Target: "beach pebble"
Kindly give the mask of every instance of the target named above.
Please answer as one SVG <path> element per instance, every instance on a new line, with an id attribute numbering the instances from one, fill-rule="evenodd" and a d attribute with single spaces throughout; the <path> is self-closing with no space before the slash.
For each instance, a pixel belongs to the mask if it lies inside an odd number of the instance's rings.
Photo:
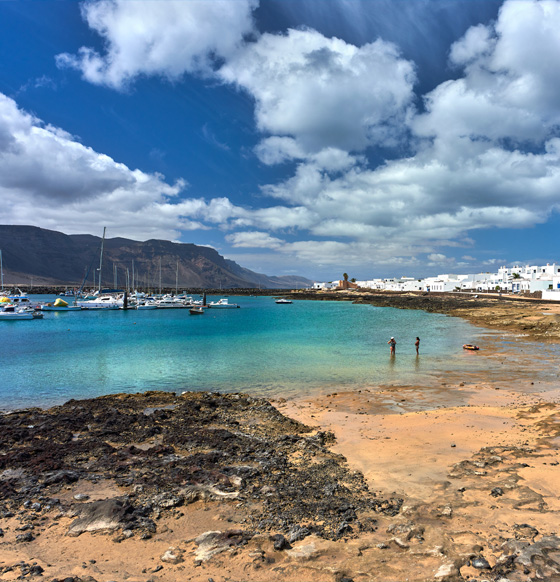
<path id="1" fill-rule="evenodd" d="M 302 561 L 310 560 L 316 557 L 319 553 L 314 543 L 301 546 L 285 551 L 291 558 L 295 560 Z"/>
<path id="2" fill-rule="evenodd" d="M 434 575 L 434 578 L 438 579 L 442 579 L 451 578 L 458 575 L 459 572 L 454 562 L 448 562 L 441 565 Z"/>
<path id="3" fill-rule="evenodd" d="M 31 532 L 27 532 L 22 534 L 16 535 L 16 542 L 29 542 L 33 541 L 34 537 L 32 533 Z"/>
<path id="4" fill-rule="evenodd" d="M 503 495 L 504 493 L 504 492 L 500 487 L 496 487 L 492 489 L 490 494 L 494 497 L 498 497 Z"/>
<path id="5" fill-rule="evenodd" d="M 490 569 L 490 565 L 484 557 L 480 556 L 475 558 L 474 558 L 471 563 L 474 568 L 481 569 Z"/>
<path id="6" fill-rule="evenodd" d="M 453 513 L 451 506 L 447 505 L 442 508 L 439 514 L 440 516 L 447 517 L 451 517 Z"/>
<path id="7" fill-rule="evenodd" d="M 175 564 L 179 563 L 183 561 L 182 557 L 183 551 L 173 547 L 170 547 L 161 557 L 161 561 L 168 563 Z"/>
<path id="8" fill-rule="evenodd" d="M 339 526 L 336 531 L 336 536 L 339 537 L 343 536 L 345 534 L 350 533 L 354 530 L 353 529 L 350 524 L 346 521 L 343 521 Z"/>
<path id="9" fill-rule="evenodd" d="M 311 534 L 310 530 L 308 528 L 297 525 L 290 530 L 289 538 L 289 542 L 292 543 L 303 539 L 307 536 Z"/>
<path id="10" fill-rule="evenodd" d="M 273 546 L 275 550 L 280 551 L 291 548 L 290 544 L 283 535 L 279 534 L 275 534 L 275 535 L 270 536 L 271 541 L 273 541 Z"/>
<path id="11" fill-rule="evenodd" d="M 73 496 L 75 500 L 80 501 L 85 501 L 89 500 L 90 496 L 86 494 L 80 493 L 78 493 Z"/>

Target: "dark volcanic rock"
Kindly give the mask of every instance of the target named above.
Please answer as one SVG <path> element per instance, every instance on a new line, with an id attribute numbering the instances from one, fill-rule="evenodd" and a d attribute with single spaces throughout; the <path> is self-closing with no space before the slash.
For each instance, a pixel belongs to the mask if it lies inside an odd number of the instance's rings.
<path id="1" fill-rule="evenodd" d="M 242 521 L 251 532 L 275 531 L 290 537 L 313 534 L 333 539 L 375 529 L 375 513 L 394 515 L 399 512 L 402 499 L 380 499 L 370 492 L 362 475 L 349 471 L 344 458 L 327 449 L 334 439 L 331 433 L 317 432 L 282 415 L 267 401 L 239 394 L 189 393 L 179 396 L 158 391 L 143 394 L 106 396 L 91 400 L 73 401 L 46 411 L 28 410 L 0 416 L 0 511 L 3 516 L 23 509 L 34 514 L 48 511 L 57 506 L 60 490 L 74 483 L 80 492 L 80 482 L 110 479 L 123 488 L 126 497 L 90 503 L 75 503 L 73 509 L 61 508 L 67 514 L 78 516 L 70 530 L 74 535 L 96 528 L 141 529 L 140 539 L 148 539 L 156 530 L 156 521 L 162 512 L 177 512 L 181 505 L 198 500 L 234 500 L 238 512 L 246 514 Z"/>

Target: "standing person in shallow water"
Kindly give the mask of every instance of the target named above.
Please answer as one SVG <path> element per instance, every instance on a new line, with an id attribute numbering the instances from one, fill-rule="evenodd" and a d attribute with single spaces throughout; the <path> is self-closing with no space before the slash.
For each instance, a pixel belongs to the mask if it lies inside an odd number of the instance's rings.
<path id="1" fill-rule="evenodd" d="M 419 353 L 420 338 L 416 337 L 415 345 L 417 356 Z"/>
<path id="2" fill-rule="evenodd" d="M 387 343 L 389 344 L 390 348 L 390 355 L 395 355 L 395 352 L 396 342 L 394 338 L 395 337 L 391 337 L 389 341 Z"/>

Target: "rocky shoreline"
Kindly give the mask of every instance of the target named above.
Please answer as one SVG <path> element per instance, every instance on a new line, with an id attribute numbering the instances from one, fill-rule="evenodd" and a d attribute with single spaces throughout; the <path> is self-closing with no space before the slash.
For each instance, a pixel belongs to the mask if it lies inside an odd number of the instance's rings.
<path id="1" fill-rule="evenodd" d="M 143 542 L 157 536 L 160 519 L 183 517 L 182 508 L 194 503 L 235 505 L 235 517 L 231 519 L 231 528 L 218 534 L 200 532 L 193 562 L 201 563 L 217 553 L 246 545 L 250 539 L 263 535 L 276 551 L 291 550 L 291 544 L 312 535 L 323 540 L 347 539 L 376 529 L 377 515 L 397 515 L 403 499 L 384 499 L 369 490 L 362 474 L 349 471 L 344 458 L 328 450 L 334 435 L 316 430 L 283 416 L 267 401 L 239 394 L 187 393 L 178 396 L 160 391 L 141 394 L 108 396 L 90 400 L 72 401 L 46 411 L 37 409 L 19 411 L 0 416 L 0 516 L 3 521 L 0 544 L 31 545 L 61 519 L 67 522 L 65 536 L 109 532 L 114 543 L 133 538 Z M 116 496 L 93 501 L 83 490 L 103 482 L 109 482 L 121 492 Z M 10 564 L 0 566 L 0 574 L 20 570 L 23 577 L 48 573 L 43 566 L 23 569 Z M 70 489 L 72 497 L 62 495 Z"/>
<path id="2" fill-rule="evenodd" d="M 478 295 L 455 293 L 416 293 L 349 291 L 318 292 L 308 291 L 297 291 L 290 294 L 292 299 L 349 301 L 362 304 L 369 304 L 380 307 L 391 307 L 401 309 L 412 309 L 464 318 L 475 325 L 505 331 L 511 331 L 531 336 L 534 340 L 560 342 L 560 304 L 539 299 L 504 295 Z"/>
<path id="3" fill-rule="evenodd" d="M 312 402 L 308 412 L 298 412 L 289 401 L 270 402 L 240 394 L 150 392 L 142 394 L 121 394 L 65 403 L 49 410 L 22 410 L 0 416 L 0 580 L 42 579 L 51 582 L 129 582 L 270 580 L 343 582 L 374 581 L 507 581 L 560 580 L 560 538 L 554 534 L 557 523 L 554 493 L 544 493 L 533 486 L 523 472 L 541 462 L 550 471 L 559 464 L 559 451 L 552 443 L 560 436 L 560 416 L 556 404 L 523 405 L 512 415 L 524 422 L 520 439 L 486 446 L 470 455 L 439 436 L 438 445 L 455 455 L 443 460 L 447 478 L 430 486 L 431 495 L 423 499 L 371 488 L 363 472 L 353 469 L 337 448 L 334 434 L 319 427 L 327 422 L 317 413 L 344 415 L 335 425 L 350 433 L 361 422 L 363 406 L 392 398 L 401 403 L 415 395 L 395 390 L 378 394 L 330 394 L 324 406 Z M 386 425 L 378 436 L 366 436 L 371 447 L 369 467 L 377 475 L 382 469 L 383 448 L 403 434 Z M 416 471 L 397 450 L 389 451 L 389 463 L 401 470 Z M 456 428 L 478 417 L 479 411 L 462 408 L 458 413 L 472 416 L 448 420 Z M 418 440 L 420 417 L 414 412 L 406 424 Z M 438 421 L 436 415 L 425 422 L 432 428 Z M 369 423 L 359 431 L 377 429 Z M 427 462 L 418 454 L 419 467 Z"/>

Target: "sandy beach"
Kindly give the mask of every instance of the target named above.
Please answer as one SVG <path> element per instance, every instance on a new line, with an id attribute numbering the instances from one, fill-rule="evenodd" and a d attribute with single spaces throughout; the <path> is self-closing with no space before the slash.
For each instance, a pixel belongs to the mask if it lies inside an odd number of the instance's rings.
<path id="1" fill-rule="evenodd" d="M 153 483 L 138 468 L 151 472 L 150 460 L 133 460 L 163 441 L 147 432 L 134 443 L 118 433 L 107 439 L 120 464 L 94 478 L 69 479 L 56 484 L 56 505 L 43 489 L 19 494 L 17 504 L 7 491 L 22 476 L 6 461 L 7 447 L 3 443 L 0 482 L 4 492 L 0 539 L 0 580 L 33 579 L 108 582 L 112 580 L 145 581 L 297 581 L 334 582 L 365 581 L 560 580 L 560 498 L 558 493 L 560 454 L 560 381 L 535 382 L 527 372 L 522 378 L 506 374 L 497 382 L 443 377 L 431 387 L 369 387 L 353 392 L 332 392 L 324 396 L 271 402 L 281 414 L 302 424 L 296 426 L 264 409 L 258 419 L 243 409 L 229 427 L 230 434 L 250 432 L 258 441 L 288 448 L 278 450 L 279 458 L 289 458 L 294 474 L 271 465 L 270 473 L 284 473 L 273 487 L 264 473 L 254 478 L 216 477 L 202 495 L 182 492 L 180 501 L 161 503 L 154 515 L 154 498 L 166 492 L 165 478 Z M 91 507 L 95 501 L 126 499 L 139 508 L 140 482 L 151 492 L 151 514 L 136 518 L 137 529 L 119 523 L 120 517 L 72 533 L 82 505 Z M 545 307 L 528 305 L 515 331 L 527 333 L 527 321 L 557 320 L 558 306 Z M 94 473 L 93 453 L 84 450 L 72 461 Z M 325 497 L 307 514 L 297 514 L 297 508 L 312 496 Z M 252 455 L 238 457 L 233 448 L 227 451 L 228 463 L 240 469 Z M 263 519 L 272 507 L 282 507 L 286 528 L 282 530 L 282 520 Z M 275 487 L 286 488 L 289 498 L 274 506 Z M 340 519 L 325 509 L 330 499 L 337 500 Z M 187 446 L 174 444 L 173 460 L 186 454 Z M 166 460 L 160 455 L 156 473 L 165 475 Z M 315 466 L 322 471 L 315 484 L 308 470 Z M 343 505 L 336 489 L 339 483 L 348 493 Z M 155 395 L 153 409 L 178 407 L 161 403 Z M 218 447 L 217 443 L 196 450 L 207 454 Z M 470 319 L 482 321 L 489 316 L 478 311 Z M 296 487 L 290 480 L 303 471 Z M 493 357 L 490 349 L 475 356 Z M 231 398 L 218 406 L 232 407 Z M 284 430 L 287 436 L 273 440 Z M 552 309 L 555 316 L 541 315 Z M 534 366 L 555 364 L 545 361 Z"/>

